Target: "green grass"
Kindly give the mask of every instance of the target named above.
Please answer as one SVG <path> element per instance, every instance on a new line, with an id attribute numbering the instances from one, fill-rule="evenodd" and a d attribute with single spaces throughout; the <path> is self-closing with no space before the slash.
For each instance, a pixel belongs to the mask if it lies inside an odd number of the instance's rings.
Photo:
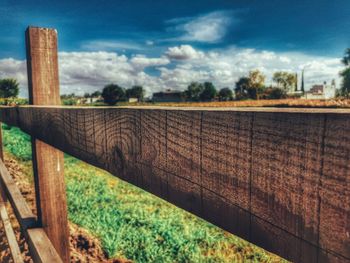
<path id="1" fill-rule="evenodd" d="M 31 145 L 31 141 L 30 136 L 24 133 L 19 129 L 17 128 L 11 127 L 5 124 L 2 125 L 3 133 L 3 145 L 5 150 L 13 155 L 18 159 L 22 161 L 30 161 L 32 157 Z"/>
<path id="2" fill-rule="evenodd" d="M 120 257 L 131 259 L 137 262 L 282 262 L 280 258 L 265 251 L 198 218 L 138 188 L 124 182 L 106 172 L 66 155 L 65 160 L 65 177 L 67 189 L 68 209 L 70 221 L 86 229 L 100 239 L 103 248 L 111 258 Z M 30 137 L 16 128 L 5 127 L 3 133 L 5 150 L 13 155 L 25 165 L 30 165 L 31 156 Z"/>

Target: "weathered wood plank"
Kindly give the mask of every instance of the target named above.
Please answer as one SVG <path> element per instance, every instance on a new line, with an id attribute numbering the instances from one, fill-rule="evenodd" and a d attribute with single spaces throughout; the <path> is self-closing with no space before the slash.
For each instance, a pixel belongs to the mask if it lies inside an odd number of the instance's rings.
<path id="1" fill-rule="evenodd" d="M 119 108 L 19 107 L 15 109 L 0 108 L 0 121 L 14 123 L 33 136 L 67 153 L 106 170 L 123 179 L 134 184 L 259 245 L 297 262 L 324 262 L 337 258 L 344 261 L 349 260 L 349 186 L 349 130 L 350 111 L 309 111 L 273 112 L 267 111 L 195 110 Z"/>
<path id="2" fill-rule="evenodd" d="M 38 140 L 34 137 L 32 141 L 33 162 L 37 207 L 38 220 L 42 226 L 64 262 L 69 262 L 70 258 L 69 253 L 69 234 L 67 214 L 65 186 L 63 168 L 63 153 L 55 148 L 42 141 Z M 28 78 L 29 98 L 30 104 L 39 105 L 60 105 L 60 99 L 58 69 L 57 38 L 57 34 L 56 30 L 43 28 L 29 27 L 26 31 L 27 63 Z M 40 115 L 42 121 L 45 121 L 45 115 Z M 52 128 L 60 129 L 57 126 Z"/>
<path id="3" fill-rule="evenodd" d="M 252 126 L 253 116 L 251 113 L 233 113 L 223 112 L 218 114 L 217 112 L 204 112 L 202 122 L 202 132 L 201 136 L 202 144 L 202 185 L 206 189 L 203 195 L 203 203 L 204 207 L 203 212 L 215 222 L 220 225 L 244 238 L 249 239 L 250 235 L 250 182 Z M 221 216 L 226 213 L 226 216 Z"/>
<path id="4" fill-rule="evenodd" d="M 323 159 L 321 181 L 319 187 L 320 208 L 319 221 L 319 241 L 320 247 L 333 251 L 350 259 L 350 142 L 350 120 L 349 116 L 337 115 L 327 115 L 325 122 L 324 129 Z"/>
<path id="5" fill-rule="evenodd" d="M 318 242 L 318 217 L 319 203 L 316 186 L 319 182 L 321 174 L 321 154 L 324 116 L 320 115 L 280 114 L 266 113 L 255 113 L 253 126 L 252 179 L 251 195 L 252 201 L 252 214 L 281 229 L 300 239 L 299 242 L 305 240 L 317 246 Z M 294 254 L 298 255 L 302 246 L 296 244 Z M 280 242 L 281 247 L 283 243 L 290 249 L 290 242 Z M 271 235 L 264 238 L 273 240 Z M 253 237 L 258 231 L 252 231 Z M 298 261 L 298 257 L 291 260 Z"/>
<path id="6" fill-rule="evenodd" d="M 168 178 L 168 200 L 173 203 L 197 215 L 201 215 L 202 209 L 201 176 L 201 141 L 200 137 L 201 131 L 201 112 L 171 111 L 167 111 L 167 117 L 166 134 L 167 138 L 166 143 L 166 172 L 169 173 Z M 152 145 L 142 145 L 142 147 L 152 147 Z"/>
<path id="7" fill-rule="evenodd" d="M 61 263 L 64 261 L 62 261 L 60 256 L 55 249 L 52 244 L 45 231 L 41 228 L 33 228 L 27 230 L 26 236 L 31 255 L 32 258 L 35 263 Z"/>
<path id="8" fill-rule="evenodd" d="M 139 178 L 139 186 L 159 196 L 161 196 L 165 199 L 168 199 L 168 176 L 166 172 L 166 145 L 167 147 L 166 140 L 167 136 L 166 131 L 166 125 L 167 117 L 165 111 L 152 111 L 146 112 L 140 111 L 140 131 L 139 135 L 136 135 L 140 142 L 140 154 L 136 159 L 139 163 L 139 168 L 141 171 Z"/>
<path id="9" fill-rule="evenodd" d="M 15 182 L 8 172 L 3 162 L 0 160 L 0 180 L 3 184 L 5 192 L 12 206 L 14 212 L 28 243 L 31 255 L 35 263 L 40 262 L 46 263 L 47 262 L 63 262 L 60 258 L 48 237 L 42 228 L 34 228 L 38 226 L 36 217 L 32 212 L 22 195 Z M 6 233 L 10 246 L 12 255 L 15 262 L 24 262 L 18 260 L 22 259 L 20 252 L 15 246 L 17 242 L 15 238 L 10 232 L 10 227 L 13 232 L 12 228 L 8 219 L 3 200 L 0 197 L 0 211 L 1 217 L 4 223 Z"/>
<path id="10" fill-rule="evenodd" d="M 2 124 L 0 121 L 0 159 L 3 160 L 4 160 L 3 150 L 3 146 L 2 133 Z"/>
<path id="11" fill-rule="evenodd" d="M 9 173 L 4 164 L 0 159 L 0 180 L 3 187 L 4 192 L 6 193 L 7 197 L 11 204 L 18 221 L 19 221 L 21 228 L 24 230 L 31 227 L 35 227 L 37 224 L 36 216 L 32 212 L 22 195 L 15 182 Z"/>
<path id="12" fill-rule="evenodd" d="M 4 161 L 3 150 L 2 133 L 2 124 L 0 121 L 0 160 Z M 7 198 L 4 188 L 4 186 L 2 186 L 2 183 L 0 179 L 0 198 L 5 202 L 7 202 Z"/>
<path id="13" fill-rule="evenodd" d="M 11 225 L 11 223 L 6 210 L 5 203 L 0 196 L 0 215 L 5 232 L 8 243 L 11 253 L 12 258 L 14 262 L 15 263 L 22 263 L 23 259 L 18 245 L 14 231 Z"/>

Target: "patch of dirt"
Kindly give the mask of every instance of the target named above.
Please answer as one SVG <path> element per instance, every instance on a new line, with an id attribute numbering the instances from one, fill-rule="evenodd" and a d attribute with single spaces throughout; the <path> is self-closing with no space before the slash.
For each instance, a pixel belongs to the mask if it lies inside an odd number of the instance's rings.
<path id="1" fill-rule="evenodd" d="M 83 262 L 92 263 L 102 262 L 105 263 L 131 263 L 132 261 L 124 259 L 108 259 L 106 254 L 102 249 L 100 242 L 88 232 L 74 224 L 69 223 L 70 235 L 70 240 L 71 262 L 74 263 L 85 263 Z M 15 180 L 22 194 L 33 211 L 33 213 L 36 213 L 35 204 L 35 196 L 34 187 L 30 184 L 23 168 L 15 159 L 5 156 L 5 164 L 11 175 Z M 13 227 L 25 262 L 29 263 L 33 262 L 30 256 L 27 244 L 20 230 L 19 225 L 14 215 L 10 205 L 8 203 L 7 209 Z M 2 224 L 0 222 L 0 262 L 13 263 Z"/>

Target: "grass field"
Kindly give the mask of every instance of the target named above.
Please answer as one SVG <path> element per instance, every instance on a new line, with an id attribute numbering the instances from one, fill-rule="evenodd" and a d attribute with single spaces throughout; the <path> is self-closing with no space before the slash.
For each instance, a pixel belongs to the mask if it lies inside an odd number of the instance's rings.
<path id="1" fill-rule="evenodd" d="M 350 108 L 350 99 L 337 99 L 321 100 L 299 99 L 280 99 L 278 100 L 253 100 L 231 101 L 223 101 L 201 102 L 168 102 L 146 103 L 133 103 L 121 102 L 116 105 L 123 106 L 158 106 L 181 107 L 287 107 L 310 108 Z M 99 106 L 106 105 L 100 102 Z"/>
<path id="2" fill-rule="evenodd" d="M 282 259 L 220 229 L 158 198 L 122 181 L 99 169 L 95 168 L 69 156 L 65 156 L 65 177 L 67 189 L 69 220 L 86 229 L 100 240 L 103 248 L 111 258 L 117 257 L 131 259 L 137 262 L 283 262 Z M 11 128 L 5 125 L 3 130 L 4 146 L 6 151 L 22 163 L 30 171 L 31 159 L 30 137 L 16 128 Z M 29 172 L 28 180 L 32 181 L 31 175 Z"/>

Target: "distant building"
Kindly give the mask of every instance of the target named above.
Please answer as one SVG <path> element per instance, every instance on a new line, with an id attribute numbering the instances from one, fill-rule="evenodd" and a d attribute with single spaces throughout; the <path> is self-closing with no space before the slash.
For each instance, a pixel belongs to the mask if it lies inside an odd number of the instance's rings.
<path id="1" fill-rule="evenodd" d="M 128 100 L 129 103 L 135 103 L 139 102 L 139 99 L 138 98 L 130 97 Z"/>
<path id="2" fill-rule="evenodd" d="M 168 89 L 165 91 L 161 92 L 153 93 L 153 98 L 151 99 L 155 102 L 179 102 L 183 101 L 183 92 L 176 90 L 172 90 Z"/>
<path id="3" fill-rule="evenodd" d="M 311 89 L 307 92 L 305 94 L 305 98 L 308 99 L 331 99 L 335 97 L 336 95 L 336 87 L 335 80 L 332 80 L 331 84 L 329 85 L 328 86 L 326 81 L 322 84 L 313 85 Z"/>
<path id="4" fill-rule="evenodd" d="M 316 84 L 317 85 L 313 85 L 309 92 L 312 94 L 318 95 L 319 94 L 323 94 L 324 89 L 324 85 L 320 85 Z"/>
<path id="5" fill-rule="evenodd" d="M 304 70 L 302 70 L 300 89 L 298 86 L 297 74 L 296 76 L 296 80 L 295 87 L 294 91 L 290 91 L 289 90 L 288 95 L 297 96 L 306 99 L 321 99 L 321 100 L 334 98 L 336 95 L 336 84 L 334 78 L 332 81 L 330 85 L 328 85 L 326 81 L 322 84 L 319 84 L 313 85 L 309 91 L 305 91 L 304 72 Z"/>
<path id="6" fill-rule="evenodd" d="M 97 97 L 93 97 L 87 98 L 84 100 L 84 104 L 90 104 L 95 103 L 99 101 L 103 100 L 101 96 Z"/>

